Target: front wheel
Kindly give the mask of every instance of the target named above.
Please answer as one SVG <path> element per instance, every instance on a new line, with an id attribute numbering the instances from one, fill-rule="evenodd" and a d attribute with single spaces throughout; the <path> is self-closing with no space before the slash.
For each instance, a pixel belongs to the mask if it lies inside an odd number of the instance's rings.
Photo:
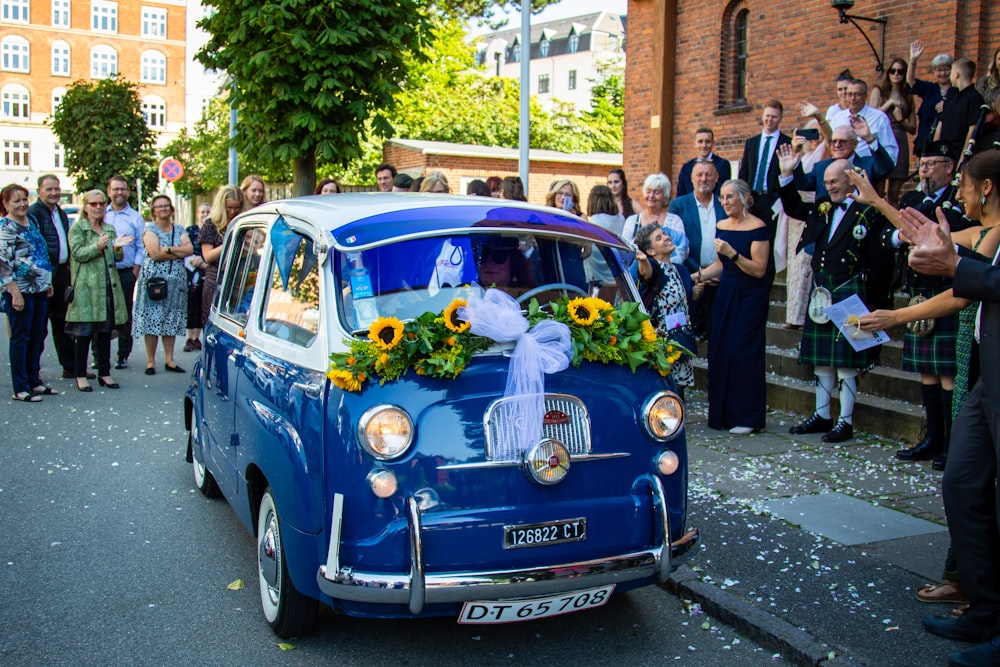
<path id="1" fill-rule="evenodd" d="M 271 488 L 267 487 L 260 502 L 257 524 L 258 573 L 261 603 L 264 614 L 274 633 L 281 638 L 288 638 L 307 635 L 314 626 L 318 602 L 303 595 L 296 590 L 288 574 L 281 533 L 281 524 Z"/>
<path id="2" fill-rule="evenodd" d="M 215 498 L 220 496 L 221 492 L 213 476 L 202 462 L 194 454 L 193 450 L 194 442 L 191 434 L 189 432 L 189 447 L 191 450 L 190 455 L 192 463 L 194 480 L 197 488 L 206 498 Z"/>

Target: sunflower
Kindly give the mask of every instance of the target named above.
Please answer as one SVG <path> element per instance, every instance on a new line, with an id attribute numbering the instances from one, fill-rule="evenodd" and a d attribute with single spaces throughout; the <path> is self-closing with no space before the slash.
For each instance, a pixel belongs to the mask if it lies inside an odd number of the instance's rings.
<path id="1" fill-rule="evenodd" d="M 443 312 L 443 318 L 445 326 L 451 331 L 457 333 L 463 333 L 471 327 L 471 323 L 460 318 L 457 312 L 458 309 L 467 305 L 467 299 L 455 299 L 447 306 Z"/>
<path id="2" fill-rule="evenodd" d="M 381 348 L 388 350 L 398 345 L 402 338 L 404 329 L 403 323 L 395 317 L 389 317 L 387 318 L 379 318 L 369 327 L 369 338 Z"/>
<path id="3" fill-rule="evenodd" d="M 354 374 L 350 371 L 338 369 L 332 369 L 326 374 L 332 383 L 341 388 L 352 392 L 360 391 L 361 387 L 361 382 L 356 379 Z"/>
<path id="4" fill-rule="evenodd" d="M 655 342 L 657 338 L 656 332 L 650 321 L 648 319 L 642 321 L 641 326 L 642 340 L 646 342 Z"/>
<path id="5" fill-rule="evenodd" d="M 595 309 L 601 312 L 612 311 L 614 310 L 614 306 L 608 302 L 600 298 L 596 297 L 590 297 L 588 300 L 592 305 Z"/>
<path id="6" fill-rule="evenodd" d="M 599 310 L 594 305 L 590 297 L 579 297 L 571 300 L 567 305 L 568 312 L 573 321 L 579 325 L 588 326 L 596 320 L 599 314 Z"/>

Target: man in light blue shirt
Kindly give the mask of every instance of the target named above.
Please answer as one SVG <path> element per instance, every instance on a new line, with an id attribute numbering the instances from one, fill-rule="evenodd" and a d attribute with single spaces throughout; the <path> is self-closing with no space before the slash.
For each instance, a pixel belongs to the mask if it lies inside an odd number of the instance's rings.
<path id="1" fill-rule="evenodd" d="M 113 225 L 118 237 L 132 237 L 132 241 L 124 246 L 122 260 L 115 264 L 119 274 L 128 312 L 128 321 L 118 328 L 118 354 L 115 369 L 123 369 L 127 367 L 127 361 L 133 347 L 132 324 L 133 295 L 137 279 L 144 257 L 142 237 L 146 222 L 139 213 L 129 205 L 130 188 L 127 181 L 122 175 L 114 175 L 109 179 L 108 188 L 109 203 L 106 210 L 105 221 Z"/>

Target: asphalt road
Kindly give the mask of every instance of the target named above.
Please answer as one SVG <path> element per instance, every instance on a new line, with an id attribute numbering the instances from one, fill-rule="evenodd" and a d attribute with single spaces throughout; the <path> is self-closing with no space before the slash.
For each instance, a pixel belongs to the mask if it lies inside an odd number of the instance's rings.
<path id="1" fill-rule="evenodd" d="M 324 609 L 314 634 L 287 642 L 295 648 L 283 651 L 259 610 L 253 541 L 223 500 L 208 500 L 194 489 L 190 467 L 184 460 L 186 434 L 182 426 L 181 399 L 188 376 L 162 372 L 145 377 L 140 352 L 129 369 L 114 374 L 123 389 L 80 393 L 71 380 L 51 380 L 60 394 L 37 404 L 17 403 L 0 393 L 0 588 L 5 594 L 0 610 L 0 665 L 165 665 L 274 664 L 407 665 L 444 664 L 661 665 L 668 662 L 694 666 L 789 664 L 661 588 L 653 587 L 616 596 L 604 608 L 534 622 L 497 626 L 458 626 L 453 619 L 398 621 L 348 619 Z M 11 392 L 6 360 L 0 363 L 0 387 Z M 43 362 L 45 369 L 58 368 L 50 345 Z M 190 369 L 194 354 L 178 353 L 176 362 Z M 241 591 L 226 588 L 237 579 L 246 583 Z M 7 350 L 6 333 L 0 328 L 0 349 Z"/>

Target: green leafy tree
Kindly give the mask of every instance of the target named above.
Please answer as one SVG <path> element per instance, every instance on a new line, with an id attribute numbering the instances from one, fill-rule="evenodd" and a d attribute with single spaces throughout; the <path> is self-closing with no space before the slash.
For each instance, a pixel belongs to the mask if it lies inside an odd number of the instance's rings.
<path id="1" fill-rule="evenodd" d="M 64 148 L 67 172 L 74 180 L 77 191 L 81 192 L 95 188 L 105 188 L 111 175 L 121 174 L 134 184 L 137 177 L 142 182 L 144 192 L 153 192 L 157 184 L 157 161 L 153 135 L 143 116 L 136 85 L 122 78 L 110 78 L 94 81 L 82 80 L 72 83 L 48 122 Z"/>
<path id="2" fill-rule="evenodd" d="M 234 142 L 242 155 L 269 167 L 294 163 L 294 195 L 309 194 L 314 187 L 317 160 L 344 163 L 361 156 L 360 133 L 367 125 L 377 136 L 389 136 L 391 129 L 387 116 L 406 73 L 404 63 L 405 54 L 420 54 L 430 27 L 427 5 L 419 0 L 315 0 L 207 0 L 217 11 L 199 23 L 211 36 L 196 57 L 204 66 L 227 72 L 231 77 L 230 100 L 239 111 L 239 129 Z"/>

